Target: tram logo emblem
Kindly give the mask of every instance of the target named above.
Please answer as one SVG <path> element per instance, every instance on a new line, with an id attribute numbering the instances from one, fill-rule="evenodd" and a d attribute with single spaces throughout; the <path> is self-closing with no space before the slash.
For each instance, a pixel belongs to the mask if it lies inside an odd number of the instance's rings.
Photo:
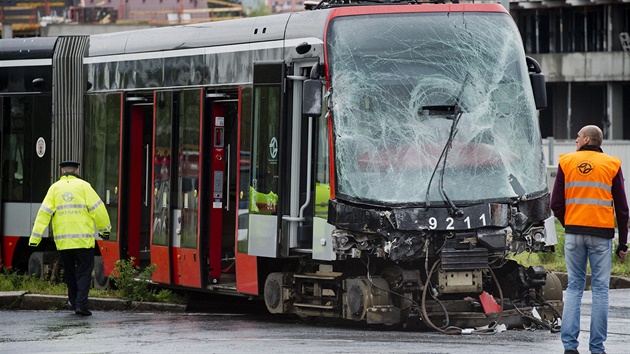
<path id="1" fill-rule="evenodd" d="M 593 167 L 590 162 L 586 161 L 582 161 L 577 167 L 579 172 L 582 174 L 586 175 L 592 172 L 593 171 Z"/>
<path id="2" fill-rule="evenodd" d="M 269 147 L 269 151 L 272 159 L 275 159 L 277 155 L 278 151 L 278 142 L 276 138 L 274 137 L 273 137 L 270 142 Z"/>
<path id="3" fill-rule="evenodd" d="M 73 194 L 70 192 L 66 192 L 62 195 L 62 199 L 66 202 L 71 202 L 74 198 Z"/>
<path id="4" fill-rule="evenodd" d="M 46 143 L 43 137 L 39 137 L 36 144 L 36 152 L 38 157 L 42 158 L 44 155 L 46 151 Z"/>

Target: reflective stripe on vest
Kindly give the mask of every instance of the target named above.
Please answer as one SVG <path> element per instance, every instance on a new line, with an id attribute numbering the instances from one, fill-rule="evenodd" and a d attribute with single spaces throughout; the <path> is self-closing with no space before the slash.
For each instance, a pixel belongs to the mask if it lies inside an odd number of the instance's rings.
<path id="1" fill-rule="evenodd" d="M 578 187 L 589 187 L 600 188 L 610 192 L 612 191 L 612 187 L 603 183 L 596 182 L 576 181 L 574 182 L 570 182 L 565 184 L 565 188 Z"/>
<path id="2" fill-rule="evenodd" d="M 57 210 L 72 209 L 85 209 L 85 205 L 79 204 L 67 204 L 63 205 L 57 206 Z"/>
<path id="3" fill-rule="evenodd" d="M 89 212 L 93 211 L 99 206 L 104 203 L 100 200 L 98 202 L 93 205 L 93 206 L 88 209 Z"/>
<path id="4" fill-rule="evenodd" d="M 608 206 L 613 206 L 613 202 L 611 201 L 605 201 L 596 199 L 588 198 L 572 198 L 565 201 L 566 205 L 575 204 L 591 205 Z"/>
<path id="5" fill-rule="evenodd" d="M 44 205 L 42 205 L 40 206 L 40 210 L 41 210 L 49 214 L 49 215 L 53 215 L 54 211 Z"/>
<path id="6" fill-rule="evenodd" d="M 54 235 L 54 239 L 56 240 L 71 239 L 92 238 L 94 236 L 91 234 L 67 234 L 63 235 Z"/>

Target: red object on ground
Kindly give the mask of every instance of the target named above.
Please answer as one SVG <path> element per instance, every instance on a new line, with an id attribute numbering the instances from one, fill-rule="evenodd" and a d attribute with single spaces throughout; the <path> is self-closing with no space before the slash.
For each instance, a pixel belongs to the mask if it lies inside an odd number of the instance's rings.
<path id="1" fill-rule="evenodd" d="M 491 295 L 484 291 L 479 297 L 481 303 L 485 314 L 499 312 L 501 308 L 500 306 Z"/>

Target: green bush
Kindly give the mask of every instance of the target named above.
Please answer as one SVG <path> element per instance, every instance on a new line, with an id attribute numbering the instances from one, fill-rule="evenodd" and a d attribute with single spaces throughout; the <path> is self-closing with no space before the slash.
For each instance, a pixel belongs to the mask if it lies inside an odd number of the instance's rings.
<path id="1" fill-rule="evenodd" d="M 173 303 L 183 303 L 182 298 L 168 290 L 157 290 L 150 286 L 152 275 L 157 266 L 153 264 L 142 269 L 135 265 L 135 257 L 128 260 L 119 260 L 115 262 L 115 268 L 110 276 L 110 280 L 116 290 L 118 297 L 130 301 L 143 301 Z"/>

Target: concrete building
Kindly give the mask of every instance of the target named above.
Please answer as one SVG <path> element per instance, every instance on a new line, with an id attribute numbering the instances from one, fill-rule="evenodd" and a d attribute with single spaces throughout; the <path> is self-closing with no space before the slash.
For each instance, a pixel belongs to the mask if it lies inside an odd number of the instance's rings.
<path id="1" fill-rule="evenodd" d="M 606 139 L 630 140 L 630 36 L 630 2 L 623 0 L 546 0 L 528 1 L 510 1 L 510 11 L 520 30 L 527 53 L 539 61 L 546 76 L 549 108 L 540 112 L 541 131 L 544 138 L 551 137 L 558 139 L 574 139 L 582 125 L 595 124 L 603 129 Z"/>
<path id="2" fill-rule="evenodd" d="M 243 16 L 242 7 L 239 0 L 66 0 L 62 1 L 48 0 L 0 0 L 0 31 L 3 38 L 43 36 L 67 34 L 86 34 L 116 31 L 142 27 L 174 25 L 216 21 L 238 18 Z"/>
<path id="3" fill-rule="evenodd" d="M 304 0 L 266 0 L 266 5 L 272 9 L 272 13 L 280 13 L 300 11 L 304 10 Z"/>
<path id="4" fill-rule="evenodd" d="M 520 30 L 527 54 L 538 60 L 546 76 L 549 108 L 540 112 L 540 124 L 543 138 L 574 139 L 579 129 L 586 124 L 596 124 L 603 129 L 606 139 L 630 140 L 630 0 L 463 0 L 460 2 L 499 2 L 509 9 Z M 5 0 L 0 3 L 0 18 L 4 37 L 16 36 L 84 34 L 115 31 L 143 26 L 154 26 L 226 19 L 242 16 L 241 5 L 253 7 L 265 2 L 274 12 L 303 11 L 303 0 L 75 0 L 55 1 Z M 43 15 L 55 19 L 55 14 L 63 19 L 63 23 L 50 25 L 39 30 Z M 81 26 L 81 21 L 72 19 L 74 13 L 94 19 Z M 112 13 L 96 9 L 110 9 Z M 132 26 L 123 28 L 119 25 Z"/>
<path id="5" fill-rule="evenodd" d="M 105 7 L 116 8 L 118 15 L 117 23 L 137 23 L 141 21 L 159 25 L 183 24 L 199 22 L 205 22 L 242 17 L 242 8 L 240 4 L 235 1 L 221 0 L 79 0 L 80 7 L 90 8 L 93 7 Z"/>

